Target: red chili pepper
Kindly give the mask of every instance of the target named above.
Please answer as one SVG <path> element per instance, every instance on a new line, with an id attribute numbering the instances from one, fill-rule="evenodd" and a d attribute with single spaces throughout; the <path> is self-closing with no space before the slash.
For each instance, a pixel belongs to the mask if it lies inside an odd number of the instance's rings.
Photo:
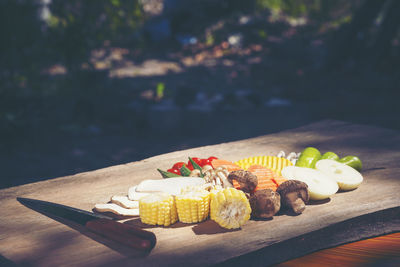
<path id="1" fill-rule="evenodd" d="M 173 173 L 179 175 L 181 175 L 180 170 L 172 168 L 170 169 L 168 169 L 167 172 Z"/>
<path id="2" fill-rule="evenodd" d="M 172 168 L 173 169 L 175 169 L 180 170 L 180 169 L 183 165 L 187 165 L 183 162 L 178 162 L 174 164 Z"/>
<path id="3" fill-rule="evenodd" d="M 211 161 L 210 162 L 214 159 L 219 159 L 216 157 L 212 156 L 207 159 Z"/>
<path id="4" fill-rule="evenodd" d="M 201 162 L 201 164 L 198 164 L 202 167 L 204 167 L 206 165 L 210 165 L 210 161 L 207 159 L 202 159 Z"/>
<path id="5" fill-rule="evenodd" d="M 201 159 L 196 157 L 192 158 L 193 161 L 199 165 L 200 165 L 201 161 Z"/>

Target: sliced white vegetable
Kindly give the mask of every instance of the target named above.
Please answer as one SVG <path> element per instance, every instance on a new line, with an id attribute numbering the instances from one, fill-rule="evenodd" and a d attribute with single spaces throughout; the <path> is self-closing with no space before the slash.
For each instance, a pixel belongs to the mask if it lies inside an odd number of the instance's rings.
<path id="1" fill-rule="evenodd" d="M 309 168 L 293 166 L 289 166 L 282 169 L 281 173 L 283 177 L 289 180 L 298 180 L 303 182 L 307 184 L 310 196 L 310 199 L 315 200 L 319 200 L 326 199 L 335 194 L 338 190 L 338 185 L 332 178 L 321 171 Z"/>
<path id="2" fill-rule="evenodd" d="M 128 191 L 128 196 L 129 200 L 133 201 L 137 201 L 141 198 L 150 194 L 152 193 L 148 193 L 140 192 L 136 191 L 137 186 L 132 186 L 134 187 L 130 187 Z"/>
<path id="3" fill-rule="evenodd" d="M 139 203 L 140 202 L 136 201 L 129 200 L 127 196 L 113 196 L 110 201 L 124 208 L 131 209 L 138 209 L 139 207 Z"/>
<path id="4" fill-rule="evenodd" d="M 156 180 L 144 180 L 137 186 L 136 191 L 139 192 L 151 193 L 152 192 L 164 192 L 172 195 L 176 195 L 180 194 L 182 188 L 189 186 L 200 186 L 205 184 L 205 180 L 203 178 L 195 177 L 179 177 L 175 178 L 171 178 Z"/>
<path id="5" fill-rule="evenodd" d="M 353 168 L 349 166 L 331 159 L 323 159 L 316 162 L 316 169 L 330 176 L 335 179 L 339 186 L 340 190 L 351 190 L 357 188 L 361 184 L 363 180 L 363 176 L 359 172 Z"/>
<path id="6" fill-rule="evenodd" d="M 99 212 L 111 212 L 118 215 L 127 216 L 139 216 L 139 209 L 127 209 L 120 206 L 116 204 L 112 203 L 109 203 L 105 204 L 96 204 L 95 206 L 95 210 Z"/>

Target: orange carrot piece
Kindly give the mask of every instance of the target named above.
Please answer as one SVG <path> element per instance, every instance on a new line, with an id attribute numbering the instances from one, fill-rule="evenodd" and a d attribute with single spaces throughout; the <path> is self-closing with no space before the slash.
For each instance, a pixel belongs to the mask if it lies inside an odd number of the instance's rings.
<path id="1" fill-rule="evenodd" d="M 237 170 L 238 170 L 242 169 L 237 165 L 232 162 L 226 160 L 220 159 L 213 159 L 211 163 L 214 169 L 221 166 L 226 166 L 229 172 Z"/>
<path id="2" fill-rule="evenodd" d="M 255 190 L 256 191 L 262 189 L 273 189 L 275 192 L 278 186 L 274 181 L 273 179 L 275 178 L 275 173 L 270 169 L 260 165 L 253 165 L 248 168 L 250 172 L 257 176 L 258 180 L 258 184 Z"/>
<path id="3" fill-rule="evenodd" d="M 275 174 L 272 170 L 260 165 L 251 165 L 247 170 L 257 176 L 259 181 L 266 180 L 274 179 L 275 178 Z"/>
<path id="4" fill-rule="evenodd" d="M 277 191 L 275 190 L 279 187 L 272 181 L 274 180 L 270 180 L 266 181 L 263 181 L 257 185 L 257 186 L 255 190 L 256 191 L 263 189 L 270 189 L 274 191 Z"/>

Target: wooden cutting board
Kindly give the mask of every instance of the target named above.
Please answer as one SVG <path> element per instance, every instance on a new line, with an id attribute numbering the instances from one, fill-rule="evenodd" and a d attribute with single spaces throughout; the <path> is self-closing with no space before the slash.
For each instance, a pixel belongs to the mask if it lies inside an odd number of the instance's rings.
<path id="1" fill-rule="evenodd" d="M 11 188 L 0 190 L 0 199 L 3 209 L 0 219 L 0 253 L 5 259 L 18 264 L 45 266 L 73 265 L 74 266 L 123 265 L 138 266 L 201 266 L 217 264 L 226 265 L 246 264 L 263 266 L 287 260 L 320 249 L 347 242 L 378 235 L 400 231 L 400 163 L 400 136 L 398 132 L 379 128 L 336 121 L 323 121 L 299 128 L 278 133 L 240 141 L 174 152 L 127 164 Z M 188 224 L 178 223 L 166 228 L 142 225 L 138 218 L 127 219 L 125 223 L 137 225 L 155 233 L 157 237 L 157 245 L 149 254 L 145 255 L 98 236 L 77 225 L 61 220 L 55 220 L 27 208 L 15 200 L 17 196 L 46 200 L 71 206 L 90 211 L 96 203 L 107 203 L 113 195 L 126 195 L 129 187 L 143 180 L 161 178 L 155 168 L 167 169 L 176 161 L 186 161 L 188 156 L 207 157 L 211 155 L 233 161 L 250 156 L 263 155 L 275 155 L 280 151 L 300 151 L 308 146 L 315 146 L 323 152 L 333 151 L 340 155 L 357 155 L 363 160 L 364 168 L 362 173 L 365 179 L 362 185 L 354 191 L 338 193 L 328 201 L 310 203 L 302 215 L 294 216 L 283 213 L 267 221 L 250 221 L 239 230 L 229 231 L 221 228 L 210 220 L 199 224 Z"/>

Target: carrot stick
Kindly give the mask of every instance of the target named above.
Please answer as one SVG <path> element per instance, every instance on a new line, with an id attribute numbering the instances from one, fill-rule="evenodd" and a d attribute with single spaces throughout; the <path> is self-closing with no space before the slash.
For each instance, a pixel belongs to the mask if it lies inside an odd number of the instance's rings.
<path id="1" fill-rule="evenodd" d="M 242 169 L 237 165 L 232 162 L 226 160 L 220 159 L 213 159 L 211 163 L 214 169 L 221 166 L 226 166 L 229 172 L 237 170 L 238 170 Z"/>

